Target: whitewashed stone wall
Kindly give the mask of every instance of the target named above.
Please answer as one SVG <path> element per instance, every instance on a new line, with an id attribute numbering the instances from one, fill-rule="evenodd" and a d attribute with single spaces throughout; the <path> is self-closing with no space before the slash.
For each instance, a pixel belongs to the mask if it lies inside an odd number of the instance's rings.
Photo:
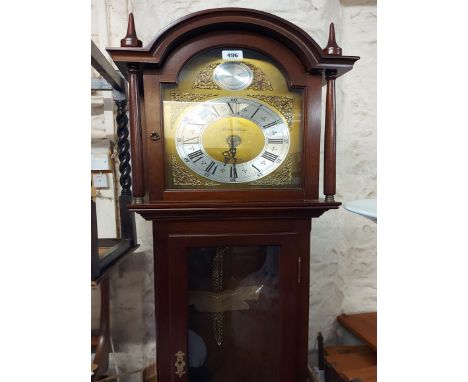
<path id="1" fill-rule="evenodd" d="M 376 198 L 376 4 L 373 0 L 258 0 L 254 3 L 250 0 L 172 0 L 127 0 L 92 0 L 92 38 L 103 51 L 105 46 L 118 46 L 126 31 L 128 12 L 134 12 L 137 32 L 144 45 L 151 41 L 157 32 L 173 21 L 192 12 L 209 8 L 224 7 L 239 7 L 254 8 L 272 13 L 288 20 L 304 29 L 322 46 L 326 46 L 329 22 L 335 22 L 337 40 L 345 55 L 356 55 L 362 57 L 355 65 L 355 69 L 337 81 L 338 132 L 337 147 L 337 199 L 344 202 L 357 199 Z M 376 310 L 376 224 L 342 209 L 328 212 L 313 222 L 311 261 L 309 348 L 314 349 L 314 339 L 317 332 L 321 330 L 327 343 L 338 342 L 335 320 L 337 314 Z M 120 370 L 130 370 L 144 366 L 153 361 L 155 353 L 155 335 L 153 301 L 152 242 L 151 224 L 137 216 L 138 240 L 141 246 L 138 252 L 124 263 L 112 279 L 112 331 Z"/>

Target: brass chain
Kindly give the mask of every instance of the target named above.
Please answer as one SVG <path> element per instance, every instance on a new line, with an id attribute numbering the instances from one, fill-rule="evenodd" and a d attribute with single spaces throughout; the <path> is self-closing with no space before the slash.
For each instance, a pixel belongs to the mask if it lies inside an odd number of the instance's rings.
<path id="1" fill-rule="evenodd" d="M 219 247 L 212 261 L 212 290 L 215 292 L 221 292 L 223 289 L 223 270 L 224 256 L 228 249 L 228 247 Z M 215 340 L 218 346 L 221 346 L 223 342 L 224 312 L 212 312 L 212 318 L 213 332 Z"/>

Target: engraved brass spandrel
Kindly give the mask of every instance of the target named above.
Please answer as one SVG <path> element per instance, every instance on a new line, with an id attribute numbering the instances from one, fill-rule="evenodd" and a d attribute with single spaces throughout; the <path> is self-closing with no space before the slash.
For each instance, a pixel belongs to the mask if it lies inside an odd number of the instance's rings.
<path id="1" fill-rule="evenodd" d="M 172 170 L 173 182 L 174 186 L 215 186 L 219 183 L 209 181 L 200 177 L 200 178 L 196 176 L 180 161 L 176 155 L 172 154 L 171 158 L 172 160 Z"/>
<path id="2" fill-rule="evenodd" d="M 186 92 L 180 93 L 171 92 L 170 95 L 170 99 L 171 101 L 180 102 L 201 102 L 207 99 L 211 99 L 212 98 L 217 97 L 217 94 L 207 93 L 190 93 Z"/>
<path id="3" fill-rule="evenodd" d="M 277 96 L 254 94 L 248 94 L 249 97 L 255 98 L 260 100 L 274 107 L 283 115 L 287 122 L 290 130 L 292 129 L 293 115 L 293 98 L 288 96 Z"/>
<path id="4" fill-rule="evenodd" d="M 293 174 L 294 168 L 297 162 L 293 156 L 289 156 L 281 166 L 276 171 L 269 175 L 263 178 L 257 180 L 251 183 L 253 185 L 291 185 L 293 182 Z"/>
<path id="5" fill-rule="evenodd" d="M 214 70 L 221 62 L 217 62 L 215 63 L 211 63 L 202 68 L 196 76 L 192 86 L 193 89 L 216 89 L 220 90 L 221 89 L 213 80 L 213 74 Z"/>
<path id="6" fill-rule="evenodd" d="M 266 74 L 258 67 L 249 63 L 245 64 L 252 70 L 253 74 L 253 80 L 251 84 L 247 89 L 248 90 L 263 91 L 273 91 L 273 88 L 270 80 Z"/>

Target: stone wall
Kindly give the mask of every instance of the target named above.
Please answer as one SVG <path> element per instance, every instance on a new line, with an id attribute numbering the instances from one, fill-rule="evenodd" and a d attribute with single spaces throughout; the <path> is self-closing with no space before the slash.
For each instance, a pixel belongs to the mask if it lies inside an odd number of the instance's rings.
<path id="1" fill-rule="evenodd" d="M 103 51 L 105 46 L 118 46 L 126 31 L 128 12 L 134 12 L 137 32 L 144 45 L 151 41 L 158 31 L 178 18 L 199 10 L 224 6 L 254 8 L 272 13 L 288 20 L 304 29 L 322 46 L 326 46 L 329 22 L 335 23 L 338 44 L 343 48 L 343 54 L 361 56 L 354 70 L 337 81 L 337 117 L 338 127 L 337 150 L 337 200 L 344 201 L 376 197 L 376 1 L 356 0 L 291 0 L 287 1 L 267 0 L 232 0 L 228 1 L 214 0 L 175 0 L 170 2 L 159 0 L 106 0 L 92 0 L 92 38 Z M 314 337 L 321 330 L 327 343 L 339 342 L 336 334 L 335 319 L 337 314 L 376 310 L 376 224 L 342 209 L 328 212 L 313 222 L 311 259 L 310 320 L 309 348 L 313 350 L 315 346 Z M 137 216 L 138 241 L 141 246 L 137 254 L 128 259 L 112 277 L 112 332 L 120 369 L 129 370 L 146 365 L 153 361 L 155 354 L 155 335 L 153 302 L 152 241 L 151 224 Z"/>

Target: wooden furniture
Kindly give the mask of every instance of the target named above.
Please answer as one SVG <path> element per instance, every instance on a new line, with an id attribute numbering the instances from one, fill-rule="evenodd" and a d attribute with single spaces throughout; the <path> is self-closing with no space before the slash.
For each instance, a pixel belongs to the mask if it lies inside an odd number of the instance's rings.
<path id="1" fill-rule="evenodd" d="M 121 192 L 119 198 L 119 236 L 115 238 L 98 238 L 96 209 L 95 200 L 91 199 L 91 232 L 92 236 L 91 245 L 91 281 L 98 281 L 104 278 L 112 268 L 127 255 L 131 253 L 137 248 L 134 213 L 129 211 L 127 207 L 132 198 L 131 193 L 132 182 L 131 177 L 129 133 L 128 128 L 128 118 L 126 114 L 126 81 L 119 72 L 115 70 L 91 40 L 91 64 L 104 78 L 100 81 L 92 81 L 92 90 L 112 91 L 116 107 L 117 141 L 119 162 L 119 182 L 121 186 Z"/>
<path id="2" fill-rule="evenodd" d="M 92 381 L 97 381 L 107 371 L 109 363 L 110 343 L 110 307 L 109 284 L 109 280 L 107 277 L 100 282 L 92 287 L 100 289 L 100 301 L 99 324 L 99 328 L 92 329 L 91 336 L 91 350 L 95 355 L 93 361 L 93 370 Z"/>
<path id="3" fill-rule="evenodd" d="M 357 337 L 365 342 L 365 345 L 353 346 L 331 346 L 325 348 L 325 357 L 327 382 L 377 382 L 377 312 L 369 312 L 371 313 L 352 314 L 348 315 L 344 314 L 337 317 L 338 322 Z"/>
<path id="4" fill-rule="evenodd" d="M 343 314 L 337 317 L 337 321 L 345 328 L 353 334 L 362 340 L 371 347 L 374 351 L 377 351 L 377 312 L 368 312 L 370 313 L 348 314 Z"/>
<path id="5" fill-rule="evenodd" d="M 317 218 L 327 210 L 339 208 L 340 203 L 335 201 L 336 121 L 334 81 L 351 69 L 358 57 L 343 56 L 335 41 L 332 24 L 328 46 L 323 49 L 300 28 L 276 16 L 260 11 L 237 8 L 219 8 L 191 14 L 170 25 L 145 47 L 137 37 L 133 15 L 129 17 L 127 35 L 121 41 L 121 47 L 106 49 L 129 83 L 130 138 L 132 154 L 133 204 L 128 207 L 153 223 L 156 328 L 157 374 L 160 381 L 243 381 L 247 382 L 306 381 L 308 377 L 309 243 L 312 218 Z M 327 88 L 325 122 L 323 200 L 319 194 L 321 95 L 324 84 Z"/>
<path id="6" fill-rule="evenodd" d="M 112 270 L 130 254 L 137 249 L 134 215 L 127 207 L 132 200 L 131 189 L 130 145 L 128 139 L 128 119 L 126 115 L 126 80 L 111 65 L 93 42 L 91 42 L 91 64 L 103 77 L 102 81 L 92 81 L 92 90 L 98 90 L 113 91 L 114 98 L 117 108 L 116 117 L 119 155 L 119 180 L 121 187 L 121 193 L 119 197 L 119 234 L 117 238 L 98 238 L 96 203 L 92 194 L 91 201 L 91 274 L 92 288 L 100 288 L 100 303 L 99 324 L 98 328 L 92 328 L 91 337 L 91 351 L 95 354 L 92 364 L 93 374 L 91 380 L 96 381 L 106 373 L 109 364 L 110 342 L 110 303 L 109 276 Z"/>

